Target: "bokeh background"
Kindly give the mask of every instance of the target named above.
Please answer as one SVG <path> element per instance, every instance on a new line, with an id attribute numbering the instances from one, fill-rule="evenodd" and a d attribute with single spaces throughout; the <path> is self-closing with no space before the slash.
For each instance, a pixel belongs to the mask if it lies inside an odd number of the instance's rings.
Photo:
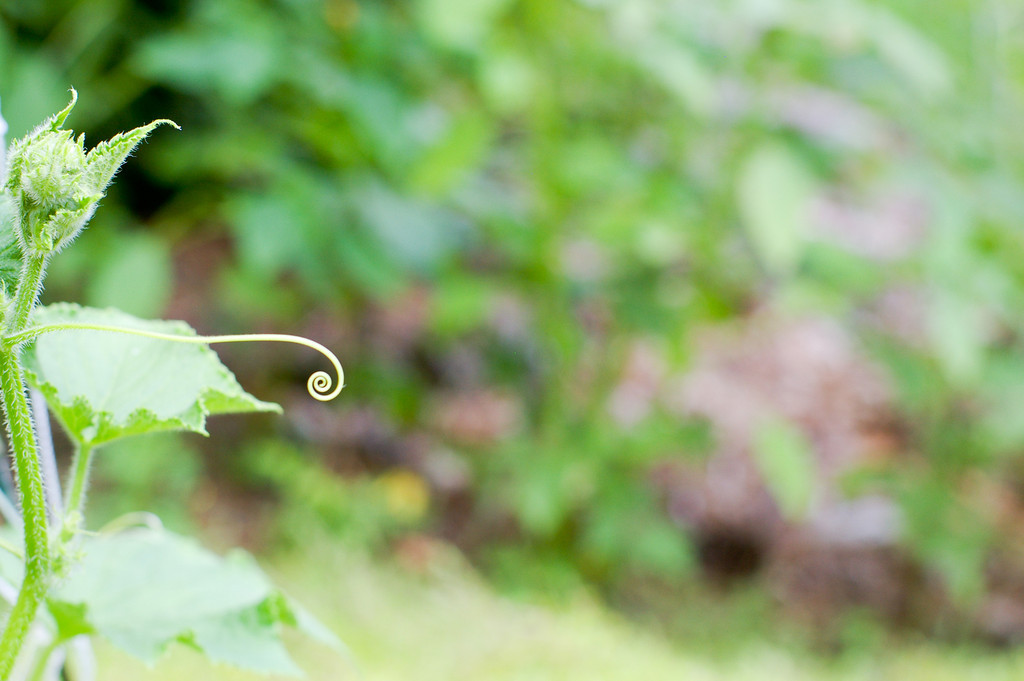
<path id="1" fill-rule="evenodd" d="M 817 678 L 850 651 L 930 647 L 892 675 L 962 673 L 943 656 L 969 647 L 969 664 L 1021 665 L 1009 650 L 1024 637 L 1024 112 L 1024 5 L 1007 0 L 721 0 L 191 0 L 6 1 L 0 7 L 0 97 L 11 140 L 63 106 L 73 85 L 82 96 L 69 125 L 95 141 L 163 116 L 183 127 L 158 131 L 125 167 L 85 236 L 53 262 L 44 297 L 186 320 L 203 333 L 290 331 L 334 348 L 346 366 L 348 389 L 327 407 L 308 399 L 303 387 L 318 358 L 275 346 L 226 347 L 220 354 L 251 393 L 283 403 L 284 417 L 220 418 L 209 438 L 138 438 L 103 453 L 91 502 L 96 521 L 143 507 L 219 546 L 242 544 L 276 564 L 342 630 L 374 674 L 391 663 L 398 678 L 507 678 L 465 662 L 482 655 L 516 678 L 525 659 L 540 678 L 574 678 L 596 649 L 681 670 L 699 655 L 745 661 L 722 678 L 753 678 L 773 664 Z M 467 627 L 455 640 L 436 640 L 435 616 Z M 433 600 L 436 579 L 462 594 Z M 394 659 L 411 650 L 417 666 L 404 670 Z"/>

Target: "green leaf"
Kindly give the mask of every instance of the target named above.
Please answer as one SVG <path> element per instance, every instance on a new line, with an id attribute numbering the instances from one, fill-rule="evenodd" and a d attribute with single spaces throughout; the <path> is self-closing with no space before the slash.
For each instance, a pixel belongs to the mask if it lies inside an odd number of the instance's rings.
<path id="1" fill-rule="evenodd" d="M 442 45 L 459 50 L 476 51 L 484 41 L 510 4 L 510 0 L 419 0 L 416 4 L 417 14 L 426 34 Z"/>
<path id="2" fill-rule="evenodd" d="M 474 111 L 461 116 L 453 123 L 445 136 L 422 157 L 413 169 L 411 175 L 411 185 L 420 192 L 432 197 L 441 196 L 453 190 L 477 167 L 481 164 L 490 148 L 494 134 L 493 123 L 478 112 Z"/>
<path id="3" fill-rule="evenodd" d="M 898 17 L 895 13 L 878 7 L 873 13 L 869 32 L 880 55 L 920 93 L 929 97 L 939 97 L 951 93 L 953 85 L 952 69 L 945 54 L 914 27 Z"/>
<path id="4" fill-rule="evenodd" d="M 498 293 L 481 280 L 474 280 L 467 277 L 450 276 L 436 286 L 430 303 L 429 322 L 432 331 L 447 338 L 453 338 L 470 332 L 484 324 L 488 315 L 492 310 Z"/>
<path id="5" fill-rule="evenodd" d="M 932 346 L 945 376 L 953 384 L 960 387 L 966 387 L 976 382 L 984 369 L 988 327 L 984 309 L 976 298 L 965 294 L 961 291 L 939 289 L 934 292 L 928 312 L 928 328 Z"/>
<path id="6" fill-rule="evenodd" d="M 774 274 L 787 274 L 794 270 L 803 254 L 808 224 L 808 204 L 813 188 L 812 179 L 798 158 L 784 146 L 769 142 L 755 150 L 740 168 L 737 189 L 740 214 L 756 253 L 768 271 Z"/>
<path id="7" fill-rule="evenodd" d="M 265 609 L 258 606 L 247 610 L 195 624 L 181 640 L 207 655 L 213 661 L 231 664 L 241 668 L 301 676 L 301 671 L 292 660 L 280 638 L 276 621 L 267 621 L 264 616 Z"/>
<path id="8" fill-rule="evenodd" d="M 92 191 L 101 194 L 111 182 L 117 171 L 134 149 L 158 126 L 167 124 L 180 129 L 175 122 L 165 119 L 160 119 L 134 129 L 128 132 L 120 133 L 109 140 L 99 143 L 86 155 L 87 165 L 84 178 L 85 186 Z"/>
<path id="9" fill-rule="evenodd" d="M 391 259 L 409 269 L 421 272 L 429 272 L 437 268 L 441 262 L 459 246 L 470 227 L 455 214 L 423 202 L 406 198 L 378 184 L 368 184 L 358 197 L 358 211 L 363 222 Z"/>
<path id="10" fill-rule="evenodd" d="M 271 280 L 282 270 L 302 260 L 303 241 L 296 210 L 283 192 L 264 192 L 259 194 L 238 195 L 228 206 L 239 260 L 249 273 Z"/>
<path id="11" fill-rule="evenodd" d="M 646 68 L 651 75 L 693 112 L 701 116 L 708 116 L 713 112 L 716 95 L 716 83 L 712 76 L 691 51 L 675 43 L 662 40 L 653 40 L 648 36 L 644 41 L 640 41 L 635 50 L 637 60 Z"/>
<path id="12" fill-rule="evenodd" d="M 503 113 L 512 113 L 525 110 L 536 101 L 536 93 L 540 77 L 535 67 L 525 54 L 507 48 L 491 47 L 480 55 L 480 69 L 478 75 L 481 92 L 491 106 Z"/>
<path id="13" fill-rule="evenodd" d="M 17 210 L 9 195 L 4 192 L 0 191 L 0 286 L 2 290 L 9 294 L 15 290 L 21 270 L 22 252 L 18 239 L 17 226 Z"/>
<path id="14" fill-rule="evenodd" d="M 205 434 L 205 420 L 209 414 L 280 411 L 280 406 L 259 400 L 245 392 L 208 346 L 166 341 L 113 332 L 85 330 L 63 330 L 42 335 L 25 352 L 26 378 L 42 392 L 53 411 L 73 440 L 94 445 L 129 435 L 168 430 L 184 430 Z M 184 322 L 142 320 L 116 310 L 100 310 L 63 303 L 36 309 L 33 324 L 83 323 L 119 326 L 173 334 L 196 335 Z"/>
<path id="15" fill-rule="evenodd" d="M 297 675 L 301 673 L 279 638 L 282 624 L 310 631 L 313 637 L 341 649 L 341 644 L 323 625 L 300 623 L 297 606 L 271 586 L 264 574 L 247 554 L 236 552 L 223 559 L 199 547 L 192 541 L 161 530 L 136 530 L 114 535 L 101 535 L 86 541 L 84 559 L 49 598 L 48 605 L 64 638 L 83 632 L 98 632 L 124 651 L 152 663 L 172 641 L 182 642 L 205 654 L 209 659 L 256 671 Z"/>
<path id="16" fill-rule="evenodd" d="M 755 434 L 753 445 L 755 460 L 767 485 L 784 516 L 791 519 L 798 519 L 805 516 L 813 499 L 815 479 L 815 465 L 810 445 L 802 431 L 787 421 L 780 419 L 771 419 L 760 425 Z"/>
<path id="17" fill-rule="evenodd" d="M 279 23 L 264 11 L 253 9 L 260 6 L 242 2 L 218 2 L 199 5 L 199 15 L 191 19 L 189 30 L 151 34 L 137 44 L 138 48 L 128 62 L 132 70 L 150 81 L 162 82 L 176 89 L 208 96 L 214 94 L 223 97 L 230 105 L 247 106 L 267 92 L 281 76 L 288 72 L 287 61 L 281 56 L 289 53 L 283 49 Z"/>
<path id="18" fill-rule="evenodd" d="M 72 604 L 60 601 L 51 601 L 48 605 L 48 609 L 54 620 L 60 640 L 69 640 L 77 636 L 96 633 L 87 618 L 87 607 L 82 603 Z"/>

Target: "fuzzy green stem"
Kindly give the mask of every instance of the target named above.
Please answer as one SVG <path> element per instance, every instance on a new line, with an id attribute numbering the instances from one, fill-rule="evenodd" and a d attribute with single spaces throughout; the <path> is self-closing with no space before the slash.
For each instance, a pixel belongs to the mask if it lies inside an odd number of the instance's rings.
<path id="1" fill-rule="evenodd" d="M 92 444 L 77 444 L 75 451 L 71 471 L 71 477 L 69 481 L 68 492 L 65 508 L 68 515 L 75 513 L 81 514 L 83 510 L 87 479 L 94 449 Z"/>
<path id="2" fill-rule="evenodd" d="M 27 401 L 17 345 L 5 344 L 0 349 L 0 398 L 6 418 L 9 442 L 13 454 L 24 524 L 25 560 L 25 573 L 20 590 L 0 639 L 0 681 L 8 678 L 41 603 L 45 597 L 50 573 L 46 499 L 30 409 Z M 37 298 L 45 270 L 47 257 L 35 255 L 26 260 L 12 306 L 7 312 L 5 328 L 8 333 L 19 331 L 26 325 Z"/>
<path id="3" fill-rule="evenodd" d="M 48 259 L 48 255 L 32 255 L 25 260 L 12 306 L 9 310 L 5 322 L 5 331 L 9 334 L 24 330 L 38 297 Z"/>
<path id="4" fill-rule="evenodd" d="M 0 640 L 0 679 L 7 679 L 38 609 L 46 593 L 50 564 L 45 496 L 30 412 L 26 397 L 16 348 L 0 348 L 0 392 L 7 421 L 9 439 L 14 456 L 24 524 L 25 558 L 25 574 L 18 596 Z"/>

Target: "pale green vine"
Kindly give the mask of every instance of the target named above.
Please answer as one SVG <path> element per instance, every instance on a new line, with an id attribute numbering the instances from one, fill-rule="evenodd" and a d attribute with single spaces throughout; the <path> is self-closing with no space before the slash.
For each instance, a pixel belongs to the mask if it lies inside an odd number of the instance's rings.
<path id="1" fill-rule="evenodd" d="M 184 343 L 205 345 L 247 342 L 282 342 L 300 345 L 318 351 L 331 363 L 336 373 L 336 382 L 325 371 L 317 371 L 311 374 L 307 382 L 307 390 L 312 397 L 320 401 L 331 401 L 339 395 L 344 386 L 344 373 L 342 365 L 335 354 L 323 345 L 304 337 L 286 334 L 246 334 L 203 336 L 189 336 L 156 332 L 128 327 L 83 323 L 60 323 L 33 327 L 2 337 L 2 343 L 8 347 L 14 347 L 44 334 L 64 330 L 89 330 L 129 334 L 153 339 Z"/>

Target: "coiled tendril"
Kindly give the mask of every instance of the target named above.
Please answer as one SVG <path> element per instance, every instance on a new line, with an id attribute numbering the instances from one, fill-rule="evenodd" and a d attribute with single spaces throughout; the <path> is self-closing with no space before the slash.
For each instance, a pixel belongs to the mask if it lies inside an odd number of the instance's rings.
<path id="1" fill-rule="evenodd" d="M 163 333 L 127 327 L 82 323 L 60 323 L 29 328 L 21 332 L 4 337 L 2 342 L 10 348 L 47 333 L 64 330 L 89 330 L 122 333 L 160 340 L 193 344 L 209 345 L 223 343 L 265 341 L 297 344 L 316 350 L 331 362 L 337 376 L 336 384 L 327 372 L 319 370 L 311 374 L 307 382 L 307 390 L 314 399 L 325 402 L 335 399 L 344 387 L 344 371 L 336 355 L 323 345 L 304 337 L 285 334 L 250 334 L 203 336 L 191 336 Z"/>

